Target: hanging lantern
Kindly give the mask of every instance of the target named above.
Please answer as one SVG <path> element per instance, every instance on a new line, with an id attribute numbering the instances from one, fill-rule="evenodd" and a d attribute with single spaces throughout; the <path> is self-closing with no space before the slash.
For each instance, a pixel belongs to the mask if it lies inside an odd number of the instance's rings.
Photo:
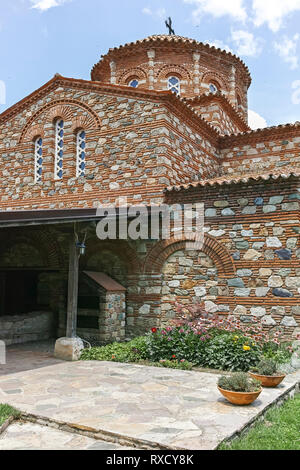
<path id="1" fill-rule="evenodd" d="M 85 255 L 86 247 L 86 246 L 84 242 L 77 242 L 77 244 L 76 245 L 79 250 L 80 255 Z"/>

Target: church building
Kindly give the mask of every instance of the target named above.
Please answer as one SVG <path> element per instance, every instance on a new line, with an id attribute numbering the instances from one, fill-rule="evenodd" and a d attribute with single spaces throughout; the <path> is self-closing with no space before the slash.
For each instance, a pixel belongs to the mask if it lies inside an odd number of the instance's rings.
<path id="1" fill-rule="evenodd" d="M 300 333 L 300 179 L 300 122 L 253 131 L 248 126 L 248 107 L 247 94 L 252 80 L 247 66 L 235 55 L 189 38 L 173 35 L 155 35 L 109 50 L 91 70 L 91 80 L 72 79 L 56 74 L 51 80 L 0 115 L 0 339 L 9 344 L 76 335 L 93 343 L 103 344 L 139 335 L 154 327 L 166 325 L 176 317 L 175 303 L 203 302 L 207 311 L 222 317 L 232 315 L 247 325 L 258 318 L 266 330 L 282 329 L 286 338 L 291 339 Z M 145 205 L 205 203 L 204 243 L 201 251 L 186 250 L 187 240 L 172 237 L 166 240 L 144 239 L 101 240 L 96 236 L 97 207 L 115 203 L 125 197 L 128 205 Z"/>

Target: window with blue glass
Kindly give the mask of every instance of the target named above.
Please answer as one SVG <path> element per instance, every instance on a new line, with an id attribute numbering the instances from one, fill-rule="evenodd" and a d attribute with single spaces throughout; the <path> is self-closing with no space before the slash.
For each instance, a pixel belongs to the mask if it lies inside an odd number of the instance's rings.
<path id="1" fill-rule="evenodd" d="M 42 177 L 43 163 L 43 140 L 41 137 L 37 137 L 39 138 L 36 138 L 34 143 L 35 147 L 35 182 L 37 182 L 41 181 Z"/>
<path id="2" fill-rule="evenodd" d="M 168 90 L 170 90 L 176 94 L 179 95 L 180 93 L 180 80 L 178 77 L 172 76 L 168 78 Z"/>
<path id="3" fill-rule="evenodd" d="M 56 134 L 55 155 L 55 179 L 62 179 L 63 175 L 63 161 L 64 149 L 63 151 L 64 143 L 64 120 L 60 119 L 56 122 L 55 129 Z"/>
<path id="4" fill-rule="evenodd" d="M 218 88 L 215 84 L 211 83 L 209 85 L 209 89 L 211 93 L 216 93 L 218 92 Z"/>
<path id="5" fill-rule="evenodd" d="M 77 160 L 76 171 L 77 177 L 85 176 L 86 162 L 86 132 L 83 130 L 79 130 L 77 133 Z"/>
<path id="6" fill-rule="evenodd" d="M 139 84 L 139 81 L 136 79 L 132 79 L 129 83 L 129 85 L 130 87 L 137 88 Z"/>

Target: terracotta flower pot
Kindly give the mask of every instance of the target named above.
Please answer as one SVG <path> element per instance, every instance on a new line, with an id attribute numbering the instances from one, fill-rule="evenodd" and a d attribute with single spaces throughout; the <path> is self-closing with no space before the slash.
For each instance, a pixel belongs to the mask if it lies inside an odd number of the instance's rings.
<path id="1" fill-rule="evenodd" d="M 225 390 L 219 387 L 218 388 L 219 390 L 226 399 L 230 402 L 236 405 L 248 405 L 255 401 L 258 397 L 262 391 L 262 389 L 256 392 L 238 392 Z"/>
<path id="2" fill-rule="evenodd" d="M 286 376 L 287 375 L 269 376 L 259 375 L 255 373 L 251 372 L 249 372 L 250 376 L 256 379 L 261 382 L 262 386 L 265 387 L 275 388 L 276 387 L 283 381 Z"/>

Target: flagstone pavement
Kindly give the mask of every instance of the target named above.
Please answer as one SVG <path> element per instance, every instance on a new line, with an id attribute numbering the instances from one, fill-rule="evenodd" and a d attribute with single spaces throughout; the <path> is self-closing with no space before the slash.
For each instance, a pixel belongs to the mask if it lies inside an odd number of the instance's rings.
<path id="1" fill-rule="evenodd" d="M 45 363 L 33 361 L 32 357 L 23 351 L 24 370 L 8 373 L 9 364 L 0 368 L 0 403 L 7 403 L 26 413 L 41 417 L 54 422 L 74 425 L 78 428 L 96 432 L 100 431 L 128 438 L 137 444 L 146 441 L 159 448 L 200 449 L 215 449 L 219 443 L 241 429 L 273 402 L 294 385 L 300 381 L 300 373 L 288 376 L 278 389 L 264 389 L 258 400 L 248 407 L 238 407 L 230 404 L 221 396 L 217 389 L 218 374 L 182 371 L 135 365 L 92 361 L 71 363 L 51 360 L 50 355 L 44 357 Z M 6 433 L 7 445 L 11 446 L 11 433 L 19 431 L 14 428 Z M 26 359 L 31 365 L 32 369 L 26 370 Z M 72 436 L 73 442 L 77 442 L 78 436 Z M 90 443 L 83 442 L 83 446 L 89 447 Z M 2 434 L 1 449 L 4 444 L 4 438 Z"/>

